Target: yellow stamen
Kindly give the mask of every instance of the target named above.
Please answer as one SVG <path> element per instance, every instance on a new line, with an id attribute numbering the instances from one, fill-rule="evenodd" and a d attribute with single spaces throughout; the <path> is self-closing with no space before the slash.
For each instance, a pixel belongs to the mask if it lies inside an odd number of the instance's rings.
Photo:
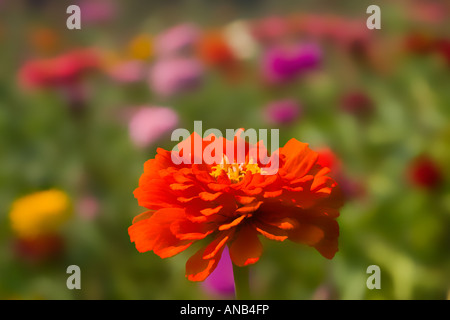
<path id="1" fill-rule="evenodd" d="M 234 183 L 240 182 L 245 176 L 248 171 L 252 173 L 252 174 L 261 173 L 261 169 L 259 168 L 258 164 L 254 163 L 251 158 L 248 163 L 240 164 L 234 163 L 230 163 L 226 155 L 224 155 L 221 163 L 217 165 L 212 167 L 212 171 L 210 174 L 216 179 L 221 173 L 223 170 L 227 174 L 231 182 Z"/>

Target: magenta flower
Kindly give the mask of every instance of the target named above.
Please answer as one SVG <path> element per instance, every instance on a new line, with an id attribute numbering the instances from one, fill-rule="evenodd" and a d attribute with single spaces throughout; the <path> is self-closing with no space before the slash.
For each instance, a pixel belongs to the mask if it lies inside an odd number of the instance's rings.
<path id="1" fill-rule="evenodd" d="M 154 92 L 162 96 L 167 97 L 183 92 L 185 92 L 197 88 L 201 83 L 203 75 L 203 67 L 201 63 L 194 59 L 188 58 L 168 58 L 159 61 L 154 64 L 150 70 L 149 81 L 150 86 Z"/>
<path id="2" fill-rule="evenodd" d="M 296 120 L 297 120 L 301 113 L 301 108 L 299 104 L 295 100 L 291 99 L 286 99 L 277 101 L 268 104 L 264 110 L 264 115 L 268 123 L 283 125 L 291 123 Z"/>
<path id="3" fill-rule="evenodd" d="M 170 108 L 166 107 L 145 107 L 145 106 L 137 109 L 132 116 L 129 122 L 129 134 L 133 144 L 140 148 L 145 148 L 175 128 L 178 122 L 178 116 L 176 112 Z"/>
<path id="4" fill-rule="evenodd" d="M 207 293 L 215 295 L 226 296 L 232 296 L 235 291 L 234 281 L 233 270 L 232 262 L 230 257 L 228 248 L 229 247 L 225 246 L 220 260 L 215 270 L 211 273 L 209 277 L 204 280 L 202 287 Z"/>
<path id="5" fill-rule="evenodd" d="M 316 69 L 319 65 L 322 59 L 322 53 L 320 48 L 314 44 L 300 44 L 302 45 L 288 46 L 275 46 L 265 52 L 262 59 L 262 73 L 265 80 L 274 84 L 286 82 L 294 80 L 304 73 L 308 71 Z"/>
<path id="6" fill-rule="evenodd" d="M 156 54 L 161 57 L 166 57 L 172 55 L 178 54 L 187 49 L 192 48 L 199 38 L 200 32 L 198 28 L 195 25 L 186 23 L 175 26 L 163 32 L 156 37 L 154 44 L 154 49 Z"/>

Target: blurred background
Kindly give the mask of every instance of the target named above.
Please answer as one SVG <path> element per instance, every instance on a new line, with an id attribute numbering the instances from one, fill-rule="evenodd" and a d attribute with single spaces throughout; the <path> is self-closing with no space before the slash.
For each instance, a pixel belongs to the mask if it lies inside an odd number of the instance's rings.
<path id="1" fill-rule="evenodd" d="M 347 200 L 338 220 L 340 225 L 339 251 L 333 260 L 327 260 L 311 247 L 263 239 L 264 255 L 251 269 L 251 284 L 255 299 L 448 299 L 450 295 L 450 67 L 450 3 L 446 1 L 376 1 L 381 9 L 381 30 L 367 30 L 367 8 L 373 1 L 207 0 L 125 1 L 101 0 L 57 1 L 44 0 L 0 1 L 0 299 L 233 299 L 232 269 L 227 259 L 205 283 L 188 282 L 183 273 L 190 250 L 164 261 L 152 253 L 138 253 L 126 232 L 134 216 L 144 211 L 133 197 L 145 161 L 155 156 L 156 148 L 173 149 L 170 133 L 176 128 L 185 128 L 192 132 L 194 119 L 203 121 L 203 129 L 279 128 L 281 147 L 292 137 L 307 143 L 320 154 L 343 189 Z M 81 30 L 68 30 L 66 8 L 73 3 L 81 8 Z M 68 265 L 81 267 L 81 290 L 69 290 L 66 285 Z M 368 265 L 379 265 L 381 272 L 381 290 L 366 288 Z"/>

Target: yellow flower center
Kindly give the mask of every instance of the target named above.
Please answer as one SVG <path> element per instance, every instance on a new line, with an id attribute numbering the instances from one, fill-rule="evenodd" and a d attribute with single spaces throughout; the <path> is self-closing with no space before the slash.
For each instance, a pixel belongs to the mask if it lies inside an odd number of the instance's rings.
<path id="1" fill-rule="evenodd" d="M 251 158 L 248 163 L 239 164 L 237 163 L 230 163 L 226 155 L 224 155 L 221 163 L 217 165 L 212 167 L 212 172 L 210 173 L 215 179 L 224 171 L 227 175 L 232 183 L 236 183 L 241 181 L 245 176 L 246 172 L 251 172 L 252 174 L 261 173 L 261 170 L 256 162 L 255 164 Z"/>

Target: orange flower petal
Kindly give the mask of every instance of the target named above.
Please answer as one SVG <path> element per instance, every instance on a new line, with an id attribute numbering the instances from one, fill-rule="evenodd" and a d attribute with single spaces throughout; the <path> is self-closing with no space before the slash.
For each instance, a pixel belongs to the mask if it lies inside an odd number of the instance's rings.
<path id="1" fill-rule="evenodd" d="M 170 225 L 175 221 L 183 216 L 185 210 L 177 208 L 165 208 L 157 211 L 148 219 L 141 220 L 129 227 L 128 230 L 131 241 L 135 243 L 136 249 L 140 252 L 152 251 L 156 254 L 163 258 L 172 256 L 184 250 L 191 245 L 191 242 L 178 239 L 170 232 Z"/>
<path id="2" fill-rule="evenodd" d="M 213 232 L 210 225 L 202 223 L 193 222 L 185 218 L 178 220 L 174 221 L 170 226 L 170 230 L 178 239 L 183 240 L 199 240 L 204 238 L 208 235 Z"/>
<path id="3" fill-rule="evenodd" d="M 217 237 L 206 247 L 203 255 L 203 259 L 210 259 L 214 257 L 217 253 L 219 250 L 223 249 L 223 248 L 226 243 L 230 238 L 234 232 L 233 230 L 228 230 L 230 231 L 223 232 Z"/>
<path id="4" fill-rule="evenodd" d="M 337 236 L 329 238 L 325 238 L 316 245 L 314 247 L 318 250 L 321 255 L 328 259 L 332 259 L 334 257 L 338 250 L 338 238 Z"/>
<path id="5" fill-rule="evenodd" d="M 138 204 L 149 209 L 157 210 L 163 208 L 172 207 L 176 202 L 176 198 L 173 193 L 171 193 L 168 185 L 163 179 L 158 179 L 148 180 L 144 174 L 140 180 L 138 188 L 134 191 L 134 195 L 138 200 Z"/>
<path id="6" fill-rule="evenodd" d="M 216 214 L 221 210 L 223 209 L 223 205 L 220 205 L 214 208 L 207 208 L 200 210 L 200 212 L 202 215 L 209 216 L 215 214 Z"/>
<path id="7" fill-rule="evenodd" d="M 139 221 L 144 220 L 149 218 L 153 215 L 154 211 L 155 210 L 149 210 L 151 211 L 147 211 L 140 214 L 133 218 L 135 219 L 132 220 L 132 224 L 134 224 L 138 222 Z"/>
<path id="8" fill-rule="evenodd" d="M 156 234 L 148 222 L 149 218 L 144 220 L 141 220 L 133 224 L 128 228 L 128 232 L 130 237 L 131 242 L 134 242 L 137 250 L 140 252 L 144 252 L 151 251 L 157 239 Z"/>
<path id="9" fill-rule="evenodd" d="M 179 253 L 187 249 L 192 243 L 192 242 L 187 243 L 183 242 L 184 243 L 179 243 L 176 245 L 159 244 L 159 246 L 154 248 L 153 252 L 161 258 L 168 258 L 178 254 Z"/>
<path id="10" fill-rule="evenodd" d="M 253 203 L 239 208 L 235 211 L 238 213 L 243 214 L 251 213 L 255 211 L 260 207 L 263 202 L 264 201 L 260 201 Z"/>
<path id="11" fill-rule="evenodd" d="M 273 240 L 279 241 L 283 241 L 287 239 L 288 237 L 284 231 L 276 228 L 272 226 L 267 225 L 263 227 L 256 227 L 256 230 L 267 238 Z"/>
<path id="12" fill-rule="evenodd" d="M 237 225 L 247 216 L 244 215 L 242 215 L 235 219 L 231 222 L 227 224 L 222 224 L 224 225 L 219 226 L 219 230 L 222 231 L 227 230 Z"/>
<path id="13" fill-rule="evenodd" d="M 281 196 L 281 195 L 283 191 L 281 188 L 280 190 L 270 191 L 268 191 L 264 192 L 263 197 L 266 198 L 273 198 Z"/>
<path id="14" fill-rule="evenodd" d="M 256 199 L 255 197 L 243 196 L 237 196 L 235 197 L 238 202 L 243 205 L 247 205 L 255 201 Z"/>
<path id="15" fill-rule="evenodd" d="M 289 239 L 295 242 L 303 243 L 312 246 L 316 244 L 323 239 L 324 235 L 324 231 L 319 227 L 315 225 L 303 223 L 300 223 L 295 230 L 292 230 L 289 235 Z"/>
<path id="16" fill-rule="evenodd" d="M 306 244 L 315 247 L 325 258 L 331 259 L 338 250 L 339 227 L 337 221 L 324 215 L 325 216 L 308 218 L 305 222 L 300 221 L 298 227 L 289 231 L 289 240 Z"/>
<path id="17" fill-rule="evenodd" d="M 200 198 L 198 196 L 194 196 L 192 197 L 177 197 L 177 201 L 181 202 L 182 203 L 186 203 L 190 202 L 195 199 L 196 199 Z"/>
<path id="18" fill-rule="evenodd" d="M 221 256 L 224 246 L 220 249 L 219 249 L 213 257 L 209 259 L 205 259 L 203 258 L 205 250 L 206 249 L 202 248 L 195 253 L 194 255 L 189 258 L 186 264 L 186 276 L 188 280 L 193 281 L 202 281 L 206 279 L 214 270 L 216 268 Z"/>
<path id="19" fill-rule="evenodd" d="M 285 163 L 284 167 L 280 170 L 280 174 L 281 174 L 287 178 L 302 177 L 308 173 L 317 161 L 318 157 L 318 153 L 312 151 L 307 143 L 302 143 L 295 139 L 292 139 L 287 142 L 283 148 L 281 148 L 281 153 L 286 156 Z"/>
<path id="20" fill-rule="evenodd" d="M 170 189 L 176 191 L 184 191 L 190 188 L 192 188 L 195 186 L 192 184 L 188 184 L 174 183 L 169 185 Z"/>
<path id="21" fill-rule="evenodd" d="M 251 189 L 246 189 L 242 190 L 245 194 L 249 196 L 253 196 L 258 195 L 263 192 L 263 189 L 259 187 Z"/>
<path id="22" fill-rule="evenodd" d="M 200 198 L 205 201 L 212 201 L 216 200 L 219 196 L 223 194 L 222 192 L 211 193 L 207 192 L 200 192 L 199 195 Z"/>
<path id="23" fill-rule="evenodd" d="M 262 245 L 258 238 L 258 234 L 254 228 L 249 225 L 243 225 L 237 234 L 237 236 L 232 243 L 230 249 L 230 256 L 232 260 L 235 265 L 240 267 L 252 264 L 258 261 L 261 255 L 263 250 Z"/>

